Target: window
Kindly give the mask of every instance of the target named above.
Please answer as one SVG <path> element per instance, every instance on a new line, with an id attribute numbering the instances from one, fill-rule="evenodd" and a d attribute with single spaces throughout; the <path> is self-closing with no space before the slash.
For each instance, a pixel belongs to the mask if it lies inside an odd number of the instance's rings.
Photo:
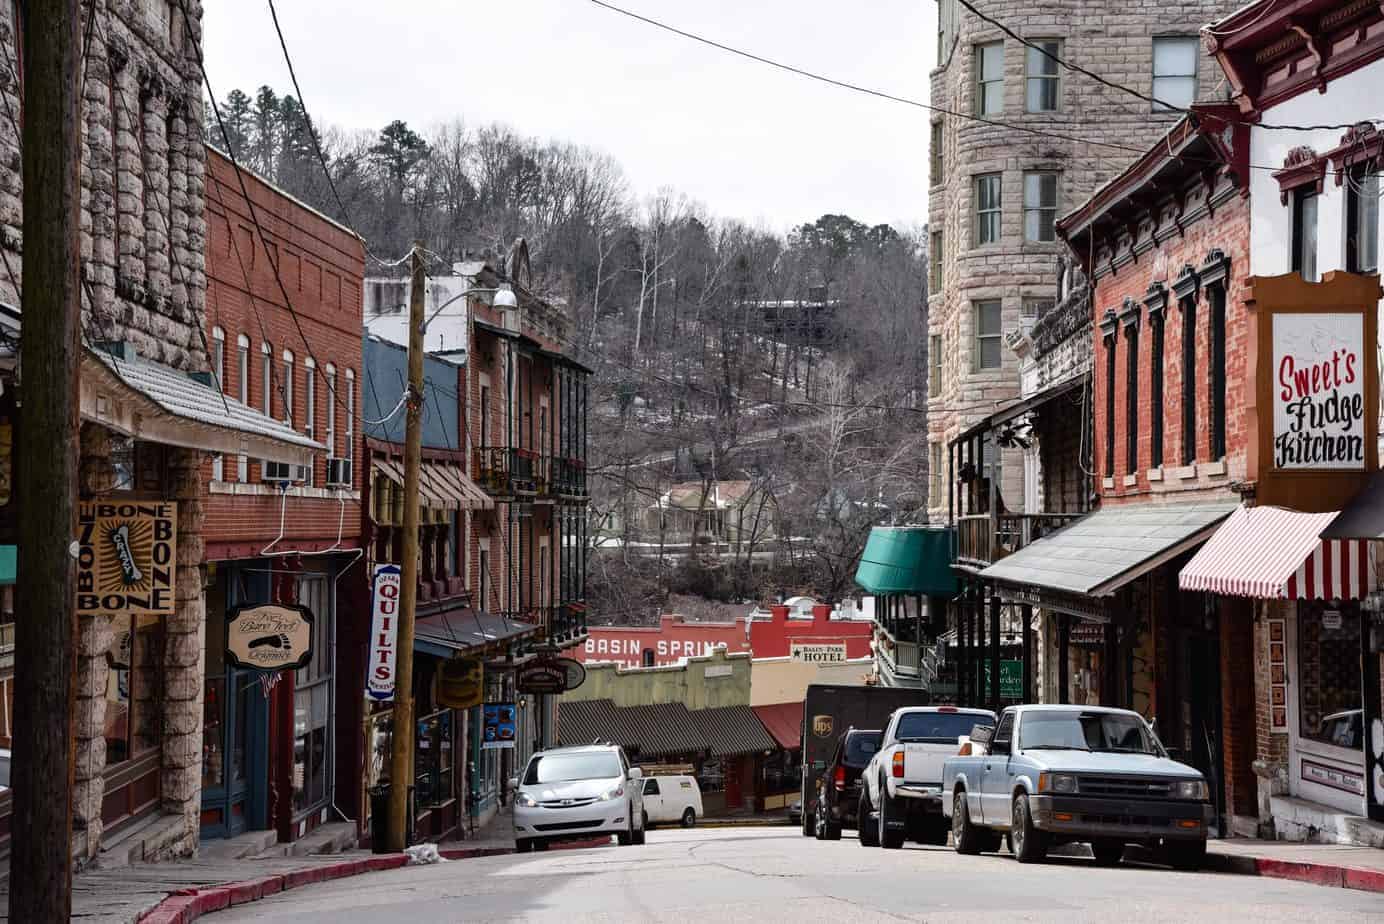
<path id="1" fill-rule="evenodd" d="M 1151 312 L 1150 316 L 1151 332 L 1151 452 L 1150 467 L 1157 468 L 1163 464 L 1164 391 L 1164 326 L 1162 316 Z"/>
<path id="2" fill-rule="evenodd" d="M 944 280 L 943 263 L 943 252 L 944 244 L 943 231 L 934 231 L 930 237 L 929 258 L 930 262 L 929 273 L 929 294 L 941 294 Z"/>
<path id="3" fill-rule="evenodd" d="M 1196 378 L 1196 311 L 1195 296 L 1190 296 L 1181 300 L 1182 312 L 1182 358 L 1183 464 L 1189 465 L 1196 461 L 1196 447 L 1197 425 L 1195 388 Z"/>
<path id="4" fill-rule="evenodd" d="M 1372 273 L 1378 269 L 1379 202 L 1380 195 L 1379 163 L 1376 159 L 1350 168 L 1345 172 L 1347 221 L 1346 246 L 1346 270 L 1355 273 Z"/>
<path id="5" fill-rule="evenodd" d="M 931 183 L 937 185 L 943 182 L 944 176 L 943 124 L 940 120 L 931 123 L 930 154 L 930 161 Z"/>
<path id="6" fill-rule="evenodd" d="M 1317 248 L 1318 194 L 1314 185 L 1298 187 L 1293 193 L 1292 258 L 1292 270 L 1299 273 L 1305 281 L 1317 282 Z"/>
<path id="7" fill-rule="evenodd" d="M 1046 172 L 1029 172 L 1024 175 L 1024 214 L 1025 240 L 1032 242 L 1052 242 L 1056 240 L 1055 225 L 1057 210 L 1057 174 Z"/>
<path id="8" fill-rule="evenodd" d="M 1056 58 L 1060 55 L 1061 43 L 1057 40 L 1039 40 L 1032 43 L 1037 47 L 1027 47 L 1026 56 L 1025 111 L 1031 113 L 1056 112 L 1059 107 L 1059 66 Z"/>
<path id="9" fill-rule="evenodd" d="M 488 539 L 479 539 L 478 544 L 478 568 L 477 599 L 476 608 L 482 611 L 488 611 L 490 604 L 489 594 L 490 586 L 490 552 Z"/>
<path id="10" fill-rule="evenodd" d="M 975 235 L 975 244 L 980 245 L 996 243 L 1000 240 L 1002 207 L 1002 174 L 982 174 L 975 178 L 975 212 L 976 216 Z"/>
<path id="11" fill-rule="evenodd" d="M 249 406 L 250 356 L 250 339 L 244 335 L 239 335 L 237 339 L 238 351 L 238 366 L 237 370 L 238 384 L 238 400 L 243 405 Z M 237 477 L 239 481 L 244 482 L 248 480 L 248 458 L 243 454 L 238 457 L 237 466 Z"/>
<path id="12" fill-rule="evenodd" d="M 1360 752 L 1362 744 L 1362 694 L 1360 662 L 1360 638 L 1362 619 L 1358 607 L 1349 605 L 1328 609 L 1319 603 L 1299 604 L 1297 627 L 1298 687 L 1300 725 L 1299 735 L 1303 738 Z"/>
<path id="13" fill-rule="evenodd" d="M 1139 357 L 1138 351 L 1139 331 L 1137 323 L 1125 327 L 1125 338 L 1127 346 L 1126 393 L 1126 430 L 1127 472 L 1132 475 L 1138 471 L 1138 442 L 1139 434 L 1138 417 L 1140 397 L 1138 383 L 1138 373 Z"/>
<path id="14" fill-rule="evenodd" d="M 262 346 L 262 410 L 265 416 L 272 416 L 271 404 L 272 382 L 272 347 L 266 341 Z"/>
<path id="15" fill-rule="evenodd" d="M 112 767 L 159 748 L 163 732 L 161 703 L 164 673 L 163 664 L 165 639 L 162 621 L 148 617 L 117 615 L 112 622 L 113 642 L 106 655 L 111 667 L 111 678 L 105 688 L 106 702 L 104 729 L 107 767 Z"/>
<path id="16" fill-rule="evenodd" d="M 943 368 L 942 345 L 943 339 L 941 335 L 931 335 L 929 343 L 929 387 L 928 392 L 930 397 L 938 397 L 941 393 Z"/>
<path id="17" fill-rule="evenodd" d="M 1023 299 L 1021 309 L 1023 319 L 1039 319 L 1051 311 L 1055 303 L 1055 299 L 1047 298 L 1028 297 Z"/>
<path id="18" fill-rule="evenodd" d="M 288 426 L 292 427 L 292 418 L 294 395 L 294 354 L 286 349 L 283 354 L 283 378 L 282 389 L 283 419 Z"/>
<path id="19" fill-rule="evenodd" d="M 1211 460 L 1225 458 L 1226 451 L 1226 291 L 1223 285 L 1215 285 L 1207 288 L 1209 304 L 1211 366 L 1210 394 L 1209 398 L 1211 422 Z"/>
<path id="20" fill-rule="evenodd" d="M 325 380 L 327 393 L 325 397 L 327 410 L 326 439 L 327 455 L 329 459 L 336 457 L 335 446 L 335 429 L 337 397 L 336 380 L 336 367 L 329 362 L 325 368 Z"/>
<path id="21" fill-rule="evenodd" d="M 1012 740 L 1014 717 L 1014 713 L 1006 712 L 1001 717 L 992 738 L 992 750 L 1001 753 L 1007 753 Z"/>
<path id="22" fill-rule="evenodd" d="M 944 470 L 943 447 L 940 442 L 933 442 L 929 444 L 930 453 L 929 464 L 929 476 L 930 492 L 928 500 L 930 504 L 939 503 L 942 496 L 945 492 L 946 474 Z"/>
<path id="23" fill-rule="evenodd" d="M 1198 36 L 1160 36 L 1153 39 L 1153 77 L 1152 96 L 1160 102 L 1154 104 L 1154 111 L 1167 111 L 1171 108 L 1184 109 L 1190 106 L 1196 98 L 1197 82 L 1197 62 L 1200 48 Z"/>
<path id="24" fill-rule="evenodd" d="M 896 729 L 896 738 L 901 742 L 955 745 L 960 736 L 968 736 L 976 725 L 989 726 L 989 721 L 983 716 L 963 713 L 905 712 L 899 718 Z"/>
<path id="25" fill-rule="evenodd" d="M 975 57 L 976 77 L 976 113 L 982 116 L 1000 114 L 1003 110 L 1003 78 L 1004 58 L 1002 41 L 976 45 Z"/>
<path id="26" fill-rule="evenodd" d="M 316 363 L 314 358 L 308 357 L 305 361 L 305 424 L 304 431 L 306 435 L 311 436 L 315 433 L 315 391 Z"/>
<path id="27" fill-rule="evenodd" d="M 332 612 L 329 605 L 327 580 L 324 576 L 298 579 L 297 601 L 311 610 L 315 618 L 312 628 L 314 650 L 310 664 L 296 671 L 293 697 L 295 718 L 294 764 L 292 778 L 294 813 L 300 813 L 325 803 L 328 797 L 327 766 L 331 752 L 330 697 L 332 682 L 332 658 L 330 645 Z"/>
<path id="28" fill-rule="evenodd" d="M 355 372 L 351 369 L 347 369 L 345 373 L 346 383 L 345 424 L 345 443 L 342 457 L 349 460 L 354 458 L 354 446 L 353 442 L 354 434 L 355 388 Z M 354 479 L 354 473 L 352 473 L 352 484 Z"/>
<path id="29" fill-rule="evenodd" d="M 1161 749 L 1148 733 L 1142 719 L 1136 716 L 1118 713 L 1074 713 L 1070 711 L 1026 711 L 1020 730 L 1020 749 L 1055 748 L 1086 751 L 1125 751 L 1161 755 Z"/>
<path id="30" fill-rule="evenodd" d="M 212 341 L 211 369 L 216 386 L 221 393 L 227 393 L 227 385 L 225 377 L 225 331 L 218 326 L 213 328 Z M 224 481 L 224 461 L 222 455 L 218 453 L 213 457 L 212 466 L 212 481 Z"/>
<path id="31" fill-rule="evenodd" d="M 1105 461 L 1104 472 L 1106 477 L 1113 477 L 1114 471 L 1115 441 L 1115 342 L 1114 335 L 1105 337 L 1106 361 L 1105 386 Z"/>
<path id="32" fill-rule="evenodd" d="M 975 339 L 974 358 L 974 366 L 977 371 L 1001 368 L 1001 342 L 1002 302 L 996 299 L 976 302 L 974 308 Z"/>
<path id="33" fill-rule="evenodd" d="M 491 444 L 491 391 L 487 377 L 483 375 L 479 388 L 479 430 L 480 446 L 488 448 Z"/>

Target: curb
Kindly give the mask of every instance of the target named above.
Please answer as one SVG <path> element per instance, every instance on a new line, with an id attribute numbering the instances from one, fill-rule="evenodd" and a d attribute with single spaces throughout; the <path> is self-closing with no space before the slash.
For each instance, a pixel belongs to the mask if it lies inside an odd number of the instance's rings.
<path id="1" fill-rule="evenodd" d="M 1384 871 L 1341 866 L 1305 861 L 1294 861 L 1260 857 L 1217 854 L 1208 852 L 1206 868 L 1215 871 L 1296 881 L 1322 886 L 1344 888 L 1384 894 Z"/>
<path id="2" fill-rule="evenodd" d="M 375 872 L 397 869 L 407 865 L 407 857 L 402 853 L 377 855 L 295 870 L 286 873 L 195 889 L 185 889 L 172 892 L 155 906 L 134 918 L 139 924 L 188 924 L 204 915 L 254 901 L 299 887 Z M 513 847 L 443 849 L 438 852 L 447 860 L 462 860 L 515 853 Z M 576 841 L 552 845 L 556 850 L 603 846 L 609 843 L 608 837 L 598 840 Z"/>

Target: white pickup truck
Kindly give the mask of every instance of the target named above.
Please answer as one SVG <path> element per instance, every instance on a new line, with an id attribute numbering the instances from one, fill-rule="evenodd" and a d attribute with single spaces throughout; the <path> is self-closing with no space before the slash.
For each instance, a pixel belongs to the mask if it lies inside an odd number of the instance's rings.
<path id="1" fill-rule="evenodd" d="M 976 725 L 994 727 L 996 716 L 992 711 L 948 706 L 901 707 L 890 715 L 879 749 L 863 771 L 858 821 L 860 843 L 864 846 L 882 846 L 893 850 L 901 847 L 906 839 L 929 844 L 946 845 L 949 826 L 942 809 L 942 771 L 945 761 L 957 755 L 959 747 Z"/>

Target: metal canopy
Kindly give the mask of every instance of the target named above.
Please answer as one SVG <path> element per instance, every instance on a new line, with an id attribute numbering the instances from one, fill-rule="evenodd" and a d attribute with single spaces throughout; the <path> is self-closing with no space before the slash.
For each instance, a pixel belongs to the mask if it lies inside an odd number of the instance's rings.
<path id="1" fill-rule="evenodd" d="M 1147 504 L 1110 507 L 1089 515 L 1029 545 L 981 571 L 978 577 L 1009 585 L 1026 585 L 1094 597 L 1109 596 L 1121 587 L 1202 542 L 1240 505 L 1235 501 L 1184 504 Z"/>
<path id="2" fill-rule="evenodd" d="M 855 577 L 856 583 L 869 593 L 951 596 L 957 592 L 957 583 L 951 568 L 952 529 L 925 527 L 875 527 L 871 531 Z"/>
<path id="3" fill-rule="evenodd" d="M 469 608 L 459 608 L 418 619 L 415 625 L 415 651 L 443 658 L 449 658 L 458 653 L 505 644 L 536 633 L 540 627 L 530 623 L 506 619 L 502 616 Z"/>
<path id="4" fill-rule="evenodd" d="M 1322 540 L 1340 539 L 1384 539 L 1384 472 L 1374 472 L 1364 489 L 1351 499 L 1320 534 Z"/>

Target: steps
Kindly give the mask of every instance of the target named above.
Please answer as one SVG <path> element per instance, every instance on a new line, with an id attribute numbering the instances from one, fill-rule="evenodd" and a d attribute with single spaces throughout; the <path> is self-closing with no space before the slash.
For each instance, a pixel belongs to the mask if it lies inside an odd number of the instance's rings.
<path id="1" fill-rule="evenodd" d="M 1285 796 L 1272 796 L 1271 805 L 1277 836 L 1281 840 L 1380 848 L 1384 848 L 1384 826 L 1363 817 L 1351 814 L 1332 807 L 1298 798 Z"/>

